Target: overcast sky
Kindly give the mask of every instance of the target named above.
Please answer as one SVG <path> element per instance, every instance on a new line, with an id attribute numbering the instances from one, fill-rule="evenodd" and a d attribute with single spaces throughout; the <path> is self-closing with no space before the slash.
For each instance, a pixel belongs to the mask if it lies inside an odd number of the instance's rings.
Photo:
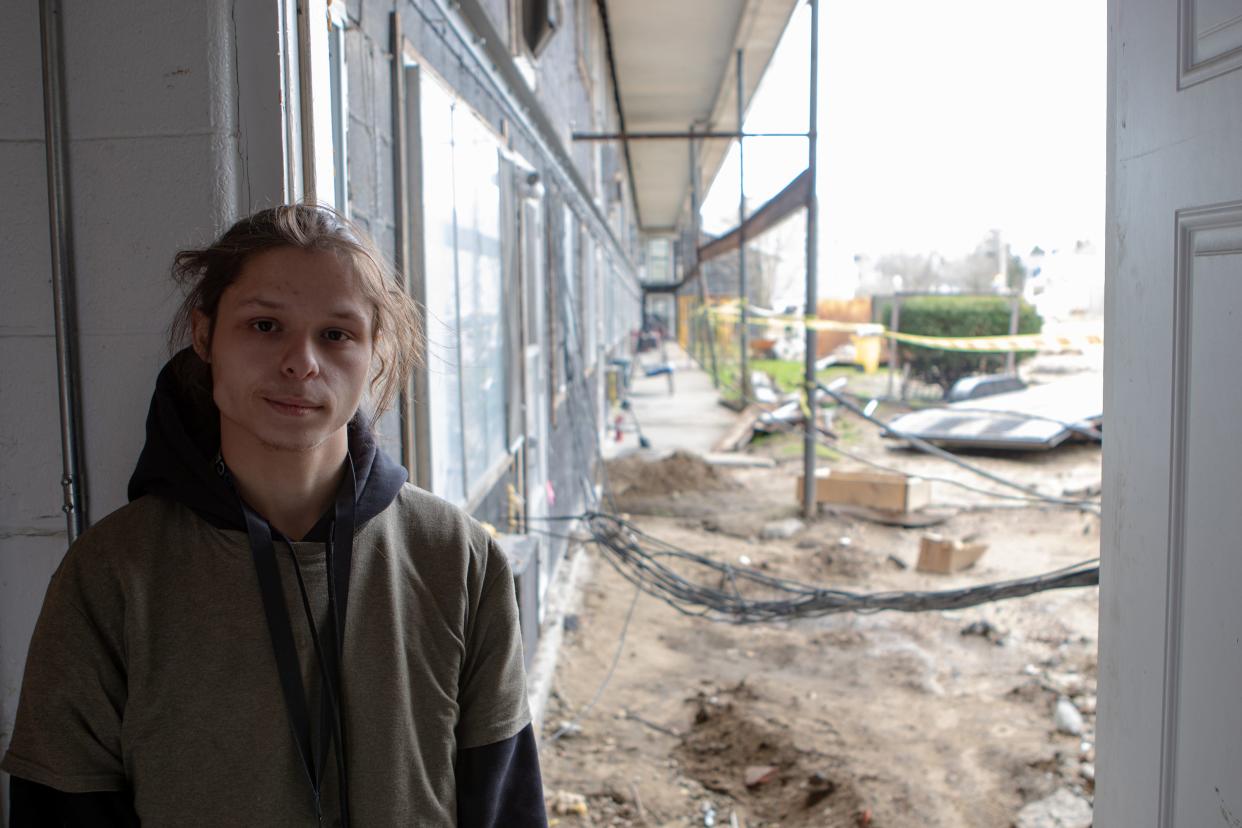
<path id="1" fill-rule="evenodd" d="M 969 251 L 993 227 L 1000 228 L 1018 254 L 1037 243 L 1047 248 L 1071 244 L 1076 239 L 1102 240 L 1104 217 L 1106 81 L 1106 7 L 1102 0 L 821 0 L 820 149 L 819 184 L 824 269 L 845 266 L 855 253 L 930 252 L 953 256 Z M 747 131 L 806 130 L 810 9 L 802 2 L 748 112 Z M 755 204 L 772 195 L 806 166 L 805 139 L 747 139 L 747 194 Z M 737 158 L 734 146 L 704 204 L 704 228 L 715 233 L 737 223 Z"/>

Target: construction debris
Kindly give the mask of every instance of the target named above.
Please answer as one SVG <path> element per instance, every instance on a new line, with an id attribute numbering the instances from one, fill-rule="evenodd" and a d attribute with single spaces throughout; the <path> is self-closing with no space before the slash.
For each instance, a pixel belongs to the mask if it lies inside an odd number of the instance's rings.
<path id="1" fill-rule="evenodd" d="M 955 513 L 952 509 L 928 510 L 920 510 L 912 512 L 895 512 L 858 506 L 826 503 L 819 503 L 820 511 L 847 517 L 858 518 L 872 523 L 909 529 L 933 527 L 947 522 Z"/>
<path id="2" fill-rule="evenodd" d="M 749 766 L 745 768 L 744 775 L 744 783 L 747 788 L 755 788 L 770 781 L 776 777 L 780 769 L 778 766 L 768 765 L 762 765 L 758 766 Z"/>
<path id="3" fill-rule="evenodd" d="M 991 622 L 985 619 L 972 622 L 960 630 L 960 635 L 964 636 L 977 636 L 989 641 L 998 646 L 1003 646 L 1007 637 Z"/>
<path id="4" fill-rule="evenodd" d="M 1058 699 L 1054 712 L 1054 723 L 1059 731 L 1071 735 L 1079 735 L 1083 734 L 1084 724 L 1083 717 L 1077 708 L 1068 697 L 1063 696 Z"/>
<path id="5" fill-rule="evenodd" d="M 722 490 L 731 486 L 732 482 L 727 473 L 719 471 L 695 454 L 683 451 L 659 453 L 639 451 L 611 461 L 607 465 L 607 475 L 614 495 L 621 498 L 671 495 L 677 492 Z"/>
<path id="6" fill-rule="evenodd" d="M 586 798 L 581 794 L 563 790 L 555 790 L 545 797 L 545 801 L 552 813 L 563 816 L 575 815 L 580 816 L 586 816 L 589 812 Z"/>
<path id="7" fill-rule="evenodd" d="M 703 459 L 711 465 L 729 468 L 774 468 L 777 464 L 774 458 L 760 455 L 737 453 L 721 453 L 714 452 L 703 455 Z"/>
<path id="8" fill-rule="evenodd" d="M 1027 805 L 1018 813 L 1015 823 L 1015 828 L 1090 828 L 1093 821 L 1093 808 L 1086 800 L 1066 789 L 1059 789 L 1049 797 Z"/>
<path id="9" fill-rule="evenodd" d="M 931 503 L 931 485 L 929 481 L 907 475 L 867 470 L 849 471 L 832 469 L 816 472 L 816 499 L 818 503 L 857 506 L 889 513 L 902 513 L 913 512 Z M 799 476 L 796 493 L 800 498 L 804 478 Z"/>
<path id="10" fill-rule="evenodd" d="M 973 399 L 941 407 L 919 410 L 897 417 L 888 424 L 892 432 L 885 435 L 891 437 L 913 436 L 943 447 L 1029 451 L 1049 450 L 1076 436 L 1100 440 L 1099 426 L 1103 419 L 1102 381 L 1098 375 L 1088 375 L 979 399 Z"/>
<path id="11" fill-rule="evenodd" d="M 802 521 L 796 518 L 788 518 L 783 520 L 767 522 L 761 529 L 759 534 L 760 540 L 767 540 L 788 539 L 799 533 L 805 526 Z"/>
<path id="12" fill-rule="evenodd" d="M 733 425 L 713 446 L 713 452 L 720 453 L 737 451 L 749 443 L 754 434 L 754 426 L 766 408 L 756 404 L 749 404 L 741 413 Z"/>
<path id="13" fill-rule="evenodd" d="M 947 539 L 935 533 L 921 537 L 919 557 L 916 567 L 919 571 L 941 574 L 950 574 L 972 566 L 987 550 L 987 545 L 982 543 L 972 543 L 965 540 Z"/>

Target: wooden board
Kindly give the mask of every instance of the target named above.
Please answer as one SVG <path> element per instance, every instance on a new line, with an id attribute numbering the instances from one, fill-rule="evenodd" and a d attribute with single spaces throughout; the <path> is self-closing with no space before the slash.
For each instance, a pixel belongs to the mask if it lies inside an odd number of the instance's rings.
<path id="1" fill-rule="evenodd" d="M 918 561 L 916 567 L 919 571 L 943 574 L 948 574 L 962 570 L 974 564 L 988 548 L 986 544 L 978 543 L 965 543 L 959 540 L 947 539 L 937 535 L 926 535 L 921 539 Z"/>
<path id="2" fill-rule="evenodd" d="M 930 503 L 930 481 L 904 475 L 875 471 L 824 470 L 816 474 L 816 501 L 822 503 L 858 506 L 891 513 L 901 513 L 914 511 Z M 797 497 L 801 497 L 804 478 L 800 476 L 797 483 Z"/>
<path id="3" fill-rule="evenodd" d="M 753 435 L 754 427 L 765 408 L 755 404 L 750 404 L 741 413 L 738 418 L 730 428 L 716 443 L 711 450 L 715 453 L 723 453 L 735 451 L 750 442 Z"/>

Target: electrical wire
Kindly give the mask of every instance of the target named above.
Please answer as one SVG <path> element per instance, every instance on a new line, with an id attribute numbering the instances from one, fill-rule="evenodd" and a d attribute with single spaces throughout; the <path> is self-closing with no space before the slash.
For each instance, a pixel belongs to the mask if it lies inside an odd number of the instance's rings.
<path id="1" fill-rule="evenodd" d="M 622 626 L 612 661 L 604 678 L 598 686 L 590 701 L 574 714 L 570 720 L 564 722 L 549 739 L 549 743 L 555 742 L 576 726 L 578 722 L 588 714 L 603 695 L 605 689 L 611 681 L 620 660 L 630 625 L 634 614 L 638 599 L 644 591 L 640 587 L 636 587 Z"/>
<path id="2" fill-rule="evenodd" d="M 1098 558 L 1040 575 L 949 590 L 860 593 L 821 587 L 769 575 L 757 569 L 734 566 L 676 546 L 649 535 L 630 522 L 611 514 L 590 510 L 580 515 L 546 517 L 549 522 L 583 522 L 607 561 L 635 589 L 622 626 L 611 664 L 589 701 L 548 738 L 551 744 L 570 732 L 599 702 L 616 673 L 640 594 L 649 594 L 684 615 L 740 625 L 818 617 L 849 612 L 866 614 L 884 611 L 917 612 L 953 610 L 1059 589 L 1097 585 L 1099 581 Z M 613 505 L 606 467 L 597 443 L 593 456 L 602 479 L 602 490 Z M 1040 502 L 1050 498 L 992 493 L 944 477 L 945 481 L 997 497 Z M 530 530 L 566 540 L 587 540 L 574 535 L 534 529 Z M 667 561 L 673 561 L 695 572 L 690 578 L 679 573 Z M 578 431 L 570 424 L 580 455 L 585 454 Z M 823 442 L 827 432 L 815 425 L 816 437 Z M 597 501 L 594 490 L 587 488 L 587 502 Z M 594 410 L 588 405 L 589 420 L 595 428 Z M 706 580 L 714 578 L 716 587 Z"/>
<path id="3" fill-rule="evenodd" d="M 1098 585 L 1099 579 L 1098 558 L 1040 575 L 941 591 L 899 591 L 862 593 L 826 588 L 770 575 L 753 568 L 734 566 L 668 543 L 646 533 L 630 522 L 615 516 L 597 512 L 583 515 L 596 543 L 617 572 L 638 589 L 663 601 L 680 613 L 738 625 L 831 615 L 847 612 L 870 613 L 885 611 L 916 612 L 952 610 L 1058 589 Z M 694 574 L 686 576 L 672 567 L 673 561 Z"/>

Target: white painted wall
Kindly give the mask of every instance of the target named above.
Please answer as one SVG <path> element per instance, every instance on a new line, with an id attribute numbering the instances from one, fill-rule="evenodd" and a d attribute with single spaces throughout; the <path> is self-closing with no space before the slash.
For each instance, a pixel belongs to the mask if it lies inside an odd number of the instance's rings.
<path id="1" fill-rule="evenodd" d="M 60 509 L 61 499 L 56 364 L 50 282 L 50 262 L 42 117 L 40 42 L 37 3 L 23 3 L 9 10 L 0 32 L 0 180 L 4 181 L 0 204 L 0 352 L 0 750 L 8 744 L 27 645 L 46 582 L 64 550 L 65 521 Z M 7 775 L 0 774 L 1 799 L 7 799 Z"/>
<path id="2" fill-rule="evenodd" d="M 142 444 L 145 414 L 156 373 L 167 356 L 165 329 L 179 296 L 167 273 L 177 249 L 210 240 L 238 216 L 285 199 L 285 172 L 282 140 L 279 2 L 237 3 L 221 0 L 134 0 L 120 12 L 113 4 L 64 0 L 63 50 L 67 116 L 72 255 L 76 279 L 87 514 L 93 522 L 124 503 L 127 480 Z M 53 326 L 38 4 L 30 1 L 8 8 L 0 34 L 0 246 L 4 252 L 0 275 L 0 752 L 8 746 L 29 638 L 49 579 L 65 550 L 54 330 Z M 7 814 L 7 778 L 0 778 L 0 799 Z"/>

